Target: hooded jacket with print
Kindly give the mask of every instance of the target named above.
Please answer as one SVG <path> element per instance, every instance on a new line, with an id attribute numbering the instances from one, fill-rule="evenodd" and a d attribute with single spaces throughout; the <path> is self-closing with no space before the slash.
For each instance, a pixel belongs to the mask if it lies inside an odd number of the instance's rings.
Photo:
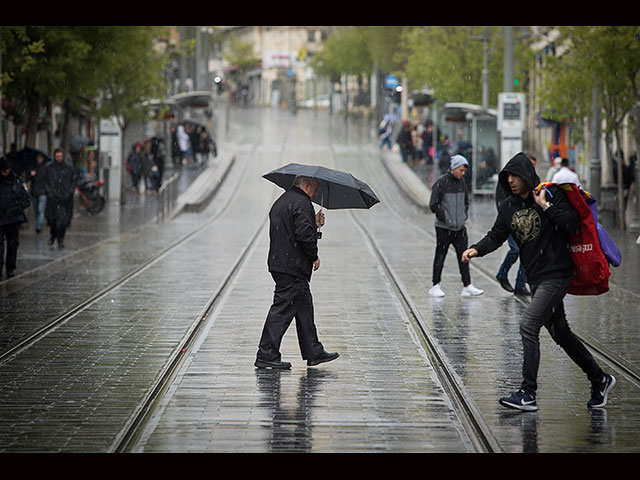
<path id="1" fill-rule="evenodd" d="M 508 174 L 516 175 L 524 179 L 531 190 L 527 198 L 523 199 L 518 195 L 512 193 L 499 203 L 497 217 L 493 226 L 484 238 L 469 248 L 475 248 L 481 257 L 499 248 L 511 233 L 520 249 L 520 260 L 525 269 L 528 282 L 534 286 L 544 279 L 557 278 L 572 278 L 574 265 L 569 252 L 569 235 L 578 231 L 580 227 L 580 217 L 563 191 L 556 186 L 549 186 L 552 197 L 547 194 L 547 200 L 553 204 L 545 212 L 534 200 L 532 191 L 541 182 L 529 158 L 522 152 L 514 156 L 505 166 L 499 174 L 499 182 L 506 193 L 511 191 L 508 182 Z"/>

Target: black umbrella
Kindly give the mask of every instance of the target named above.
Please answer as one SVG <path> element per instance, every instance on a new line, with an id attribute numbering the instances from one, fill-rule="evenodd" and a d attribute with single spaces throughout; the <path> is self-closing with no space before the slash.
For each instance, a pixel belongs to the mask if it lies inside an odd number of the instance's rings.
<path id="1" fill-rule="evenodd" d="M 69 151 L 72 153 L 76 153 L 81 151 L 85 147 L 91 144 L 91 139 L 85 136 L 81 135 L 77 135 L 71 137 L 69 141 Z"/>
<path id="2" fill-rule="evenodd" d="M 292 186 L 295 178 L 300 176 L 313 178 L 319 180 L 319 186 L 316 194 L 311 200 L 322 207 L 329 209 L 368 209 L 380 201 L 369 186 L 349 173 L 320 166 L 307 165 L 292 163 L 264 175 L 264 178 L 287 190 Z"/>
<path id="3" fill-rule="evenodd" d="M 21 175 L 35 168 L 37 164 L 36 158 L 40 154 L 43 158 L 45 163 L 52 160 L 51 156 L 43 151 L 32 147 L 25 147 L 25 148 L 17 152 L 15 156 L 16 164 L 11 166 L 15 172 Z"/>

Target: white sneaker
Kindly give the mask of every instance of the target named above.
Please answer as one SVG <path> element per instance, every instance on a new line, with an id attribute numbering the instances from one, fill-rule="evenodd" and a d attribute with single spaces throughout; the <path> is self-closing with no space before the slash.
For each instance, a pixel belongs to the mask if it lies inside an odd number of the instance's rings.
<path id="1" fill-rule="evenodd" d="M 463 287 L 461 294 L 463 296 L 477 296 L 481 295 L 485 292 L 484 291 L 475 287 L 471 284 L 470 283 L 467 287 Z"/>
<path id="2" fill-rule="evenodd" d="M 446 295 L 445 294 L 442 289 L 441 290 L 440 284 L 435 284 L 429 291 L 429 295 L 433 297 L 443 297 Z"/>

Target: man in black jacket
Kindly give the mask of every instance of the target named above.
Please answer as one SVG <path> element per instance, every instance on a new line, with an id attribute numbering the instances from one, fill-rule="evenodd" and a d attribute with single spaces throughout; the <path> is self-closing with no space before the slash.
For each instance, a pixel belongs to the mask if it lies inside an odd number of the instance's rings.
<path id="1" fill-rule="evenodd" d="M 587 406 L 591 408 L 605 406 L 609 392 L 615 384 L 615 377 L 603 372 L 590 353 L 570 329 L 566 319 L 563 300 L 572 282 L 573 264 L 569 249 L 569 235 L 580 229 L 580 217 L 562 190 L 556 187 L 549 187 L 549 200 L 545 189 L 536 190 L 540 181 L 530 160 L 524 153 L 519 153 L 510 160 L 499 174 L 499 180 L 505 191 L 512 193 L 500 203 L 496 220 L 492 228 L 484 238 L 464 252 L 462 260 L 468 263 L 472 257 L 481 257 L 499 248 L 507 239 L 510 234 L 514 237 L 520 250 L 520 260 L 525 269 L 527 280 L 531 284 L 532 297 L 519 326 L 523 344 L 523 380 L 520 389 L 509 397 L 500 398 L 500 403 L 505 406 L 527 411 L 537 410 L 535 395 L 537 390 L 537 376 L 540 358 L 539 333 L 542 326 L 546 327 L 554 340 L 585 373 L 592 384 L 592 394 Z"/>
<path id="2" fill-rule="evenodd" d="M 291 362 L 281 362 L 280 345 L 283 337 L 294 317 L 296 318 L 296 330 L 302 357 L 310 367 L 339 357 L 338 353 L 327 353 L 318 339 L 314 318 L 313 300 L 309 286 L 312 273 L 320 267 L 317 243 L 318 239 L 317 228 L 324 225 L 324 213 L 315 214 L 311 199 L 315 195 L 318 185 L 317 180 L 304 177 L 298 177 L 291 188 L 279 197 L 273 205 L 270 212 L 270 246 L 268 258 L 268 268 L 275 282 L 274 300 L 266 319 L 260 341 L 255 364 L 259 368 L 272 368 L 287 369 L 291 367 Z"/>
<path id="3" fill-rule="evenodd" d="M 73 197 L 76 185 L 77 174 L 75 169 L 64 161 L 64 154 L 61 148 L 56 148 L 54 152 L 54 161 L 47 163 L 44 172 L 43 180 L 45 192 L 47 196 L 47 201 L 45 214 L 50 230 L 50 238 L 47 244 L 52 245 L 57 240 L 60 248 L 64 247 L 64 237 L 67 229 L 71 223 L 73 214 Z"/>
<path id="4" fill-rule="evenodd" d="M 30 196 L 23 184 L 22 180 L 13 172 L 9 160 L 4 157 L 0 158 L 0 276 L 5 257 L 4 243 L 6 238 L 7 247 L 6 254 L 6 267 L 7 277 L 13 277 L 15 274 L 17 259 L 17 253 L 19 245 L 19 232 L 21 223 L 26 222 L 26 217 L 24 211 L 31 203 Z"/>

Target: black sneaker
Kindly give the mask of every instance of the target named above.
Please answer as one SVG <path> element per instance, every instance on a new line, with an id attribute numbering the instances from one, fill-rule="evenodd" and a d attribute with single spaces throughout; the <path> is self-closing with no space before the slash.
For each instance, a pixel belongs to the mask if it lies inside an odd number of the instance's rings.
<path id="1" fill-rule="evenodd" d="M 535 396 L 531 395 L 522 389 L 520 389 L 509 397 L 503 397 L 499 399 L 499 403 L 506 407 L 513 408 L 525 411 L 537 411 L 537 406 Z"/>
<path id="2" fill-rule="evenodd" d="M 587 404 L 588 408 L 597 408 L 606 406 L 608 394 L 613 387 L 614 387 L 616 383 L 616 379 L 611 375 L 605 373 L 604 377 L 602 382 L 596 384 L 592 384 L 591 391 L 591 398 Z"/>

